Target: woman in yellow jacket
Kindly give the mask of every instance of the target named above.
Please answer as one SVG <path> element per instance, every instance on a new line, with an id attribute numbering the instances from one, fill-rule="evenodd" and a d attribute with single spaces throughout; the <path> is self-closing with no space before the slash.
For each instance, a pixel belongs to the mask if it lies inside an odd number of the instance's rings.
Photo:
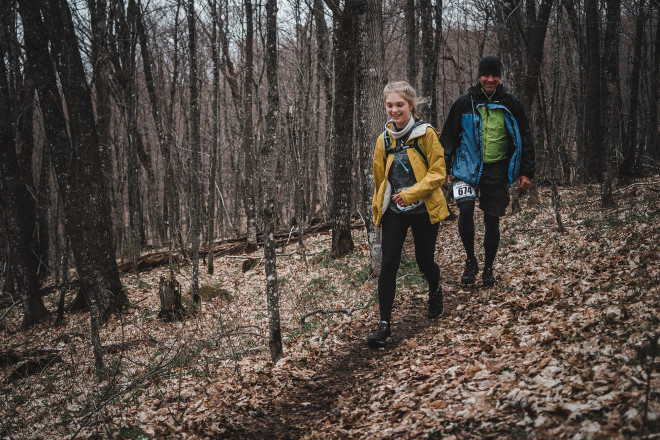
<path id="1" fill-rule="evenodd" d="M 415 91 L 405 80 L 386 84 L 383 94 L 387 113 L 390 119 L 387 123 L 385 132 L 378 137 L 374 154 L 373 171 L 375 188 L 372 204 L 373 218 L 377 227 L 382 225 L 382 260 L 378 287 L 380 322 L 377 330 L 367 338 L 368 346 L 375 348 L 384 346 L 391 336 L 390 321 L 396 286 L 396 275 L 400 264 L 401 252 L 408 229 L 412 229 L 415 247 L 415 257 L 420 270 L 429 284 L 428 317 L 435 318 L 443 314 L 443 293 L 440 284 L 440 270 L 434 259 L 435 247 L 440 221 L 449 215 L 445 199 L 441 189 L 446 177 L 446 172 L 443 149 L 432 126 L 415 117 L 415 106 L 419 104 Z"/>

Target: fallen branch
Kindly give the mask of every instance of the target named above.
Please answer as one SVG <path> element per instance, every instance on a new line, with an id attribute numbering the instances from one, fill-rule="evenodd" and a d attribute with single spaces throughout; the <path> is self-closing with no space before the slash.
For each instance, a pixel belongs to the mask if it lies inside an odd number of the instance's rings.
<path id="1" fill-rule="evenodd" d="M 0 367 L 5 367 L 16 364 L 28 358 L 32 358 L 45 356 L 52 355 L 59 355 L 61 352 L 61 350 L 48 349 L 34 349 L 21 352 L 17 352 L 13 350 L 4 351 L 0 352 Z"/>
<path id="2" fill-rule="evenodd" d="M 364 309 L 368 308 L 371 304 L 368 304 L 362 307 L 355 307 L 348 309 L 344 308 L 336 309 L 327 309 L 329 310 L 320 309 L 309 312 L 302 316 L 300 320 L 300 324 L 302 327 L 305 323 L 305 320 L 310 316 L 317 314 L 321 314 L 326 315 L 338 313 L 343 313 L 349 316 L 351 316 L 353 312 Z"/>
<path id="3" fill-rule="evenodd" d="M 226 337 L 237 336 L 241 336 L 246 335 L 253 336 L 264 339 L 268 339 L 268 336 L 263 335 L 255 332 L 243 331 L 237 331 L 233 332 L 228 332 L 219 334 L 214 337 L 213 340 L 217 341 L 221 338 Z M 202 341 L 206 341 L 204 340 L 199 340 Z"/>
<path id="4" fill-rule="evenodd" d="M 636 186 L 646 186 L 660 184 L 660 181 L 656 181 L 654 182 L 638 182 L 634 183 L 622 188 L 616 190 L 612 192 L 616 193 L 621 192 Z"/>
<path id="5" fill-rule="evenodd" d="M 153 337 L 149 339 L 139 339 L 113 344 L 107 345 L 102 347 L 103 352 L 111 354 L 125 350 L 125 349 L 135 347 L 143 344 L 154 345 L 158 345 L 162 343 Z"/>
<path id="6" fill-rule="evenodd" d="M 86 427 L 89 422 L 89 419 L 95 414 L 99 412 L 112 401 L 123 394 L 139 387 L 151 377 L 168 368 L 180 356 L 180 352 L 178 352 L 166 362 L 156 366 L 152 369 L 138 377 L 133 381 L 126 385 L 120 390 L 108 398 L 87 414 L 81 418 L 81 425 L 71 438 L 72 440 L 76 438 L 81 431 Z"/>
<path id="7" fill-rule="evenodd" d="M 41 373 L 43 371 L 54 362 L 58 360 L 61 355 L 60 350 L 42 350 L 46 354 L 42 354 L 35 358 L 23 362 L 16 366 L 5 380 L 6 383 L 13 383 L 13 382 L 35 374 Z"/>
<path id="8" fill-rule="evenodd" d="M 20 303 L 20 301 L 16 301 L 10 305 L 0 318 L 0 323 L 6 316 L 13 308 L 14 307 Z"/>

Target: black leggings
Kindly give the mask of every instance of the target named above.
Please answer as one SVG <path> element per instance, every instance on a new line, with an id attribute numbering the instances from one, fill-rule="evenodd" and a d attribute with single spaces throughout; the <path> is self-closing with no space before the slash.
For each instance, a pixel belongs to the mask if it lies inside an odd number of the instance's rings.
<path id="1" fill-rule="evenodd" d="M 402 248 L 407 234 L 408 228 L 412 228 L 415 250 L 415 254 L 417 265 L 429 284 L 430 291 L 435 291 L 439 283 L 440 274 L 438 265 L 434 261 L 435 246 L 439 228 L 439 223 L 431 224 L 428 213 L 416 214 L 399 214 L 387 211 L 382 220 L 382 261 L 378 284 L 378 289 L 380 320 L 390 322 L 396 287 L 396 276 L 400 264 Z"/>
<path id="2" fill-rule="evenodd" d="M 475 234 L 474 223 L 474 218 L 475 200 L 466 200 L 458 204 L 459 210 L 458 230 L 466 252 L 468 259 L 476 260 L 474 249 L 474 238 Z M 500 240 L 499 217 L 488 214 L 484 212 L 484 222 L 485 230 L 483 243 L 484 245 L 485 257 L 484 266 L 492 268 L 493 263 L 498 249 Z"/>

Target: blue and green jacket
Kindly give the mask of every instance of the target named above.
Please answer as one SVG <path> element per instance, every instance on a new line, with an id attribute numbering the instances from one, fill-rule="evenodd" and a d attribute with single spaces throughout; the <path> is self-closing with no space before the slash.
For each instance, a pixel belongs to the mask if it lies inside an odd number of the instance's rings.
<path id="1" fill-rule="evenodd" d="M 507 179 L 510 186 L 521 174 L 533 179 L 535 171 L 535 155 L 532 134 L 521 102 L 513 95 L 507 92 L 500 83 L 497 88 L 490 102 L 481 90 L 481 86 L 477 84 L 469 89 L 467 93 L 459 97 L 451 108 L 441 133 L 440 141 L 444 149 L 445 160 L 447 165 L 447 174 L 476 186 L 479 185 L 483 168 L 482 120 L 478 110 L 482 105 L 490 109 L 502 109 L 508 136 L 510 140 L 507 158 L 509 162 Z"/>

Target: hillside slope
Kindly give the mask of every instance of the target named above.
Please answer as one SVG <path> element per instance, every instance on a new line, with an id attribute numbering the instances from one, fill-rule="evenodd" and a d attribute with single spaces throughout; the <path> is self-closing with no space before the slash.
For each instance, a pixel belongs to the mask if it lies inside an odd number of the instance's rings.
<path id="1" fill-rule="evenodd" d="M 263 264 L 243 273 L 242 262 L 261 255 L 226 255 L 215 260 L 216 274 L 201 277 L 207 293 L 199 313 L 180 322 L 159 322 L 158 281 L 167 268 L 122 276 L 131 304 L 124 316 L 108 323 L 101 332 L 107 370 L 100 380 L 95 379 L 87 314 L 70 315 L 64 327 L 56 328 L 45 323 L 25 332 L 17 332 L 21 312 L 14 307 L 1 322 L 2 388 L 0 435 L 14 438 L 238 438 L 636 438 L 660 433 L 660 292 L 660 183 L 656 177 L 616 191 L 617 208 L 600 210 L 593 187 L 562 188 L 562 217 L 568 232 L 558 234 L 548 189 L 540 189 L 541 205 L 523 205 L 523 212 L 502 219 L 502 242 L 495 266 L 498 286 L 465 288 L 458 284 L 464 259 L 454 219 L 441 223 L 436 259 L 441 268 L 446 298 L 445 316 L 433 321 L 425 317 L 426 287 L 416 268 L 409 242 L 400 271 L 393 320 L 393 343 L 380 351 L 366 348 L 364 338 L 377 326 L 376 281 L 368 278 L 368 249 L 362 230 L 354 230 L 357 252 L 340 260 L 329 259 L 330 235 L 320 233 L 306 239 L 306 263 L 294 243 L 280 250 L 278 269 L 286 357 L 273 367 L 268 356 Z M 19 368 L 39 353 L 55 354 L 35 375 Z M 190 281 L 189 266 L 176 274 L 186 292 Z M 478 244 L 483 230 L 479 211 L 476 218 Z M 56 294 L 46 298 L 52 311 Z"/>

